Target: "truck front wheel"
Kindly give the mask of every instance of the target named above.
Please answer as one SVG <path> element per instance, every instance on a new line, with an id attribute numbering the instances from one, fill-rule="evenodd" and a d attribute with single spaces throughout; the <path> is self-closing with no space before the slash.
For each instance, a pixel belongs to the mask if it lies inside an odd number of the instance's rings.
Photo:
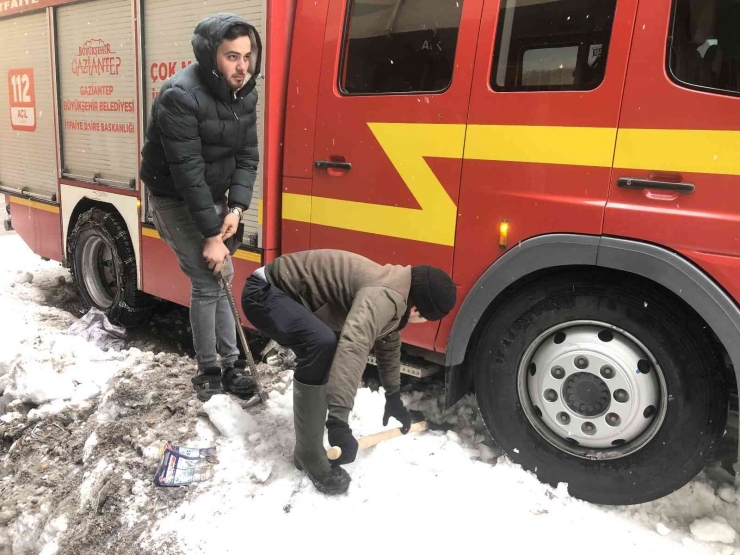
<path id="1" fill-rule="evenodd" d="M 135 325 L 150 315 L 153 305 L 153 298 L 137 289 L 137 275 L 136 262 L 132 242 L 123 220 L 118 214 L 96 208 L 92 208 L 80 215 L 68 238 L 68 257 L 75 283 L 86 307 L 96 307 L 105 313 L 112 323 L 127 326 Z"/>
<path id="2" fill-rule="evenodd" d="M 651 501 L 677 490 L 697 475 L 711 458 L 723 432 L 727 416 L 728 392 L 719 361 L 696 313 L 655 286 L 622 275 L 573 273 L 528 285 L 514 294 L 494 315 L 480 338 L 474 360 L 476 393 L 483 418 L 494 439 L 514 462 L 535 473 L 539 479 L 554 486 L 565 481 L 572 496 L 599 504 L 630 504 Z"/>

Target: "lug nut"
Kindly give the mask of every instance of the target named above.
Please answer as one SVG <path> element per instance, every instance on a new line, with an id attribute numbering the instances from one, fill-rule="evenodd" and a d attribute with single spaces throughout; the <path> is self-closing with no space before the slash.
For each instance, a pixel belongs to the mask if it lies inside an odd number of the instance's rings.
<path id="1" fill-rule="evenodd" d="M 551 371 L 551 375 L 556 379 L 560 379 L 564 378 L 565 374 L 565 370 L 562 367 L 558 366 L 554 366 Z"/>
<path id="2" fill-rule="evenodd" d="M 610 426 L 615 427 L 619 426 L 621 424 L 621 420 L 620 416 L 615 413 L 609 413 L 606 417 L 606 421 Z"/>
<path id="3" fill-rule="evenodd" d="M 553 402 L 557 401 L 558 397 L 558 395 L 556 391 L 552 389 L 547 389 L 544 394 L 544 398 L 549 402 Z"/>
<path id="4" fill-rule="evenodd" d="M 622 403 L 626 403 L 629 399 L 629 395 L 625 390 L 621 389 L 615 391 L 613 396 L 616 401 Z"/>
<path id="5" fill-rule="evenodd" d="M 594 435 L 596 432 L 596 426 L 591 422 L 586 422 L 582 424 L 581 429 L 584 434 L 589 435 Z"/>
<path id="6" fill-rule="evenodd" d="M 558 421 L 562 424 L 569 424 L 571 419 L 569 415 L 568 414 L 564 412 L 560 412 L 557 416 Z"/>
<path id="7" fill-rule="evenodd" d="M 575 360 L 575 366 L 580 369 L 584 369 L 588 367 L 589 363 L 588 359 L 584 356 L 577 356 Z"/>
<path id="8" fill-rule="evenodd" d="M 610 379 L 614 377 L 615 373 L 615 370 L 610 366 L 605 366 L 601 368 L 600 373 L 602 377 L 606 379 Z"/>

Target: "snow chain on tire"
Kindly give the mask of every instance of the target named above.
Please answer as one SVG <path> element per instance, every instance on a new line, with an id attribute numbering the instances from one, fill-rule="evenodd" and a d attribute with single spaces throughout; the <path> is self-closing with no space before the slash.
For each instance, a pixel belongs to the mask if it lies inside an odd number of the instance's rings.
<path id="1" fill-rule="evenodd" d="M 104 311 L 112 323 L 128 326 L 135 325 L 148 317 L 153 309 L 153 298 L 138 289 L 136 261 L 130 236 L 122 219 L 118 214 L 105 211 L 99 208 L 91 208 L 80 215 L 69 236 L 67 246 L 69 264 L 74 282 L 80 292 L 86 308 L 96 305 L 86 287 L 79 257 L 78 249 L 86 234 L 95 233 L 110 249 L 113 259 L 117 289 L 110 308 L 97 306 Z"/>

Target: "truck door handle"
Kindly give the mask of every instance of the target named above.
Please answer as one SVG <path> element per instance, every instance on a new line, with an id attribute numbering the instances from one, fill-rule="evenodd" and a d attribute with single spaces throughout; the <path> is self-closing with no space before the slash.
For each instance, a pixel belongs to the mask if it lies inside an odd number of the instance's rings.
<path id="1" fill-rule="evenodd" d="M 316 160 L 314 163 L 316 168 L 321 169 L 335 169 L 347 171 L 352 169 L 352 165 L 350 162 L 341 161 L 325 160 Z"/>
<path id="2" fill-rule="evenodd" d="M 639 190 L 650 189 L 669 191 L 674 191 L 685 194 L 692 194 L 695 190 L 695 185 L 691 183 L 679 182 L 678 183 L 663 181 L 655 181 L 647 179 L 624 177 L 617 180 L 617 187 L 625 189 L 635 189 Z"/>

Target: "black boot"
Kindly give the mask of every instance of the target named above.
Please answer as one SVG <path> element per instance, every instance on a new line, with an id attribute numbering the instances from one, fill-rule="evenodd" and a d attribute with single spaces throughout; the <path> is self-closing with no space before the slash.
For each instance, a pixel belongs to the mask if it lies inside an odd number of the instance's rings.
<path id="1" fill-rule="evenodd" d="M 250 399 L 256 392 L 256 384 L 253 378 L 249 376 L 246 370 L 246 360 L 237 360 L 233 366 L 228 366 L 224 369 L 222 377 L 222 384 L 225 391 L 233 394 L 242 399 Z"/>
<path id="2" fill-rule="evenodd" d="M 345 493 L 349 486 L 351 479 L 348 473 L 341 467 L 332 468 L 327 456 L 323 443 L 323 437 L 327 411 L 326 386 L 314 386 L 303 384 L 294 379 L 294 419 L 296 438 L 296 445 L 294 455 L 294 463 L 297 468 L 306 472 L 313 483 L 319 491 L 328 495 L 333 495 Z"/>
<path id="3" fill-rule="evenodd" d="M 212 367 L 199 371 L 197 376 L 191 379 L 199 400 L 206 402 L 214 395 L 224 393 L 221 381 L 221 369 L 218 367 Z"/>

